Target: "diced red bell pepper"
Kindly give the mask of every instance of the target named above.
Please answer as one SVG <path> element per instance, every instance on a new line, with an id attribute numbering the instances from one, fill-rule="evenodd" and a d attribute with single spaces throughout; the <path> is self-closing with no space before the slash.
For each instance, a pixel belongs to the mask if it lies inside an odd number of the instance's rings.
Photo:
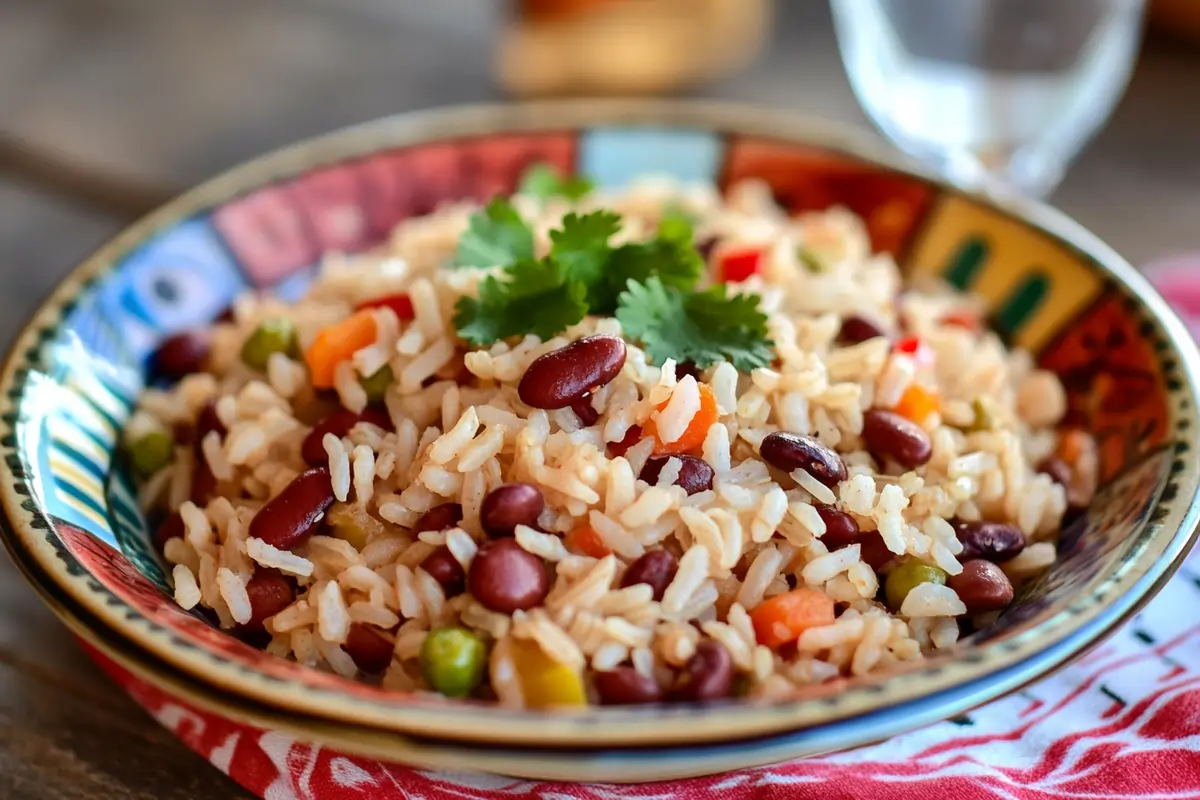
<path id="1" fill-rule="evenodd" d="M 759 272 L 764 250 L 756 248 L 729 252 L 721 256 L 720 265 L 721 279 L 726 282 L 740 282 Z"/>
<path id="2" fill-rule="evenodd" d="M 411 320 L 415 318 L 414 308 L 410 297 L 405 292 L 366 301 L 358 305 L 356 310 L 385 307 L 391 308 L 401 321 Z"/>
<path id="3" fill-rule="evenodd" d="M 932 368 L 936 361 L 936 355 L 930 346 L 917 337 L 907 337 L 898 341 L 893 347 L 893 352 L 911 357 L 918 368 L 927 369 Z"/>

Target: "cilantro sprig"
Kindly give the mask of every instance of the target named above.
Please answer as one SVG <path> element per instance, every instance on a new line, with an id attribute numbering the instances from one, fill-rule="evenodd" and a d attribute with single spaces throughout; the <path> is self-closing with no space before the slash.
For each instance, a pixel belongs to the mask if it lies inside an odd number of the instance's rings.
<path id="1" fill-rule="evenodd" d="M 609 241 L 621 228 L 621 217 L 610 211 L 566 214 L 559 228 L 550 232 L 551 250 L 544 258 L 534 258 L 533 233 L 509 201 L 498 198 L 472 217 L 459 245 L 454 264 L 461 268 L 503 268 L 480 283 L 478 296 L 459 299 L 453 324 L 462 338 L 475 345 L 487 345 L 499 340 L 531 333 L 546 340 L 589 315 L 616 315 L 627 337 L 641 342 L 653 362 L 691 360 L 701 367 L 726 359 L 743 371 L 767 365 L 773 358 L 764 315 L 758 308 L 759 298 L 754 295 L 729 296 L 723 284 L 704 291 L 694 291 L 706 265 L 695 246 L 692 222 L 685 215 L 667 212 L 652 239 L 613 246 Z"/>
<path id="2" fill-rule="evenodd" d="M 587 179 L 581 176 L 562 177 L 554 167 L 545 163 L 538 163 L 530 167 L 523 173 L 517 193 L 545 200 L 557 197 L 562 197 L 570 201 L 577 201 L 591 192 L 594 188 L 593 184 Z"/>
<path id="3" fill-rule="evenodd" d="M 766 315 L 758 309 L 759 298 L 752 294 L 728 296 L 725 284 L 719 284 L 705 291 L 691 292 L 664 285 L 658 277 L 652 277 L 644 283 L 630 281 L 620 297 L 616 315 L 626 336 L 640 341 L 652 361 L 660 364 L 669 357 L 679 362 L 692 361 L 700 368 L 727 359 L 739 370 L 746 371 L 769 365 L 773 359 L 772 344 L 767 335 Z"/>

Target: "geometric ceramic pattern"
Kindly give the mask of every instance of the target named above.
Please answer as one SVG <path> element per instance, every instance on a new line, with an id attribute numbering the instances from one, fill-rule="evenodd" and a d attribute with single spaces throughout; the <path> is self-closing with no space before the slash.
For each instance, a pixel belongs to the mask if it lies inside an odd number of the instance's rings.
<path id="1" fill-rule="evenodd" d="M 288 713 L 462 741 L 500 741 L 522 746 L 622 747 L 727 742 L 789 732 L 792 754 L 850 747 L 955 714 L 1012 690 L 1081 653 L 1136 609 L 1178 566 L 1196 531 L 1198 353 L 1178 321 L 1132 268 L 1088 233 L 1051 210 L 1022 203 L 1006 205 L 957 191 L 873 151 L 849 133 L 755 109 L 706 104 L 616 101 L 452 110 L 386 120 L 309 142 L 249 164 L 192 191 L 123 233 L 76 271 L 42 307 L 8 358 L 0 401 L 0 496 L 12 528 L 5 537 L 62 594 L 119 637 L 193 679 Z M 126 475 L 114 458 L 115 442 L 143 380 L 146 356 L 164 335 L 215 318 L 238 293 L 254 287 L 294 297 L 303 291 L 323 251 L 357 252 L 379 244 L 398 221 L 429 212 L 443 201 L 511 193 L 525 168 L 540 161 L 614 189 L 648 170 L 726 186 L 751 175 L 765 180 L 783 206 L 792 213 L 840 204 L 863 216 L 876 248 L 893 252 L 906 272 L 935 274 L 982 297 L 998 332 L 1064 378 L 1072 421 L 1093 431 L 1100 443 L 1103 484 L 1091 509 L 1063 534 L 1060 560 L 994 626 L 946 652 L 888 674 L 817 686 L 795 700 L 773 705 L 675 706 L 665 710 L 602 708 L 564 714 L 537 714 L 382 690 L 269 657 L 178 608 L 171 599 Z"/>

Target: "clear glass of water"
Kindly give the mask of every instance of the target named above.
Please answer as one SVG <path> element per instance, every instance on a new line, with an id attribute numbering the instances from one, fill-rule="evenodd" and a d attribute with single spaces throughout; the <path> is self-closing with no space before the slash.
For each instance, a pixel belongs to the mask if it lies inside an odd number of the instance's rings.
<path id="1" fill-rule="evenodd" d="M 839 44 L 853 90 L 873 122 L 901 149 L 933 165 L 954 181 L 995 191 L 1045 196 L 1059 183 L 1069 162 L 1109 117 L 1128 81 L 1139 47 L 1144 0 L 831 0 Z"/>

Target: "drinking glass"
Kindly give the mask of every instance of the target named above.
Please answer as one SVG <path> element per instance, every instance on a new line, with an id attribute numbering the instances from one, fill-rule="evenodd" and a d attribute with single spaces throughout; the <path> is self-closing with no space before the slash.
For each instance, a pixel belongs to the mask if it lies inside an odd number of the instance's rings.
<path id="1" fill-rule="evenodd" d="M 1059 183 L 1069 162 L 1108 118 L 1129 80 L 1140 40 L 1144 0 L 831 0 L 837 35 L 849 82 L 870 119 L 901 149 L 935 167 L 956 182 L 999 192 L 1013 192 L 1042 197 Z"/>

